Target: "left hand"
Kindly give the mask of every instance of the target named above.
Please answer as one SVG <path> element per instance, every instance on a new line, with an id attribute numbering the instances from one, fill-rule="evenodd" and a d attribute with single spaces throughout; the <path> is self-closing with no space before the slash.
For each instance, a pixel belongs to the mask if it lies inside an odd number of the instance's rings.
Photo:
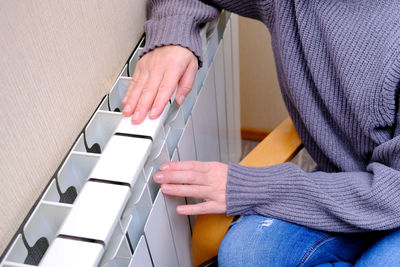
<path id="1" fill-rule="evenodd" d="M 226 189 L 228 165 L 216 162 L 182 161 L 180 162 L 171 162 L 163 163 L 160 167 L 160 171 L 154 174 L 153 179 L 155 182 L 161 184 L 161 189 L 164 194 L 176 196 L 200 198 L 207 201 L 200 203 L 193 205 L 182 205 L 177 207 L 177 213 L 185 215 L 220 213 L 226 213 Z"/>
<path id="2" fill-rule="evenodd" d="M 130 84 L 122 101 L 124 106 L 123 113 L 124 116 L 132 116 L 132 123 L 137 124 L 141 123 L 147 115 L 149 109 L 151 108 L 149 115 L 149 119 L 155 119 L 159 117 L 175 90 L 177 89 L 175 101 L 179 106 L 183 103 L 184 99 L 190 92 L 194 82 L 198 68 L 198 59 L 189 49 L 176 45 L 168 45 L 157 48 L 145 54 L 138 62 Z"/>

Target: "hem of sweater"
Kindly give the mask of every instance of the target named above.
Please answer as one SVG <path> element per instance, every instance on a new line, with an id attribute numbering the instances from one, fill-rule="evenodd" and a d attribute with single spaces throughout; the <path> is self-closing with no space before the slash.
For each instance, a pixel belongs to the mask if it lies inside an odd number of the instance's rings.
<path id="1" fill-rule="evenodd" d="M 182 15 L 177 15 L 175 16 L 165 17 L 158 19 L 151 19 L 145 23 L 146 41 L 143 51 L 140 56 L 141 57 L 147 53 L 159 47 L 170 45 L 178 45 L 188 49 L 198 58 L 199 64 L 199 69 L 202 65 L 202 44 L 200 36 L 199 25 L 190 17 Z"/>

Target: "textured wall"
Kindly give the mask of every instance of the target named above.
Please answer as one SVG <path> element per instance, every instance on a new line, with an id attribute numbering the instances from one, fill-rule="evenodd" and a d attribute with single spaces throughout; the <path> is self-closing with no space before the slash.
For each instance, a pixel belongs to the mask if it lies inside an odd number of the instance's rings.
<path id="1" fill-rule="evenodd" d="M 240 68 L 241 108 L 241 128 L 257 129 L 270 131 L 274 128 L 288 115 L 280 93 L 272 51 L 268 29 L 260 22 L 241 17 L 239 20 L 239 38 Z"/>
<path id="2" fill-rule="evenodd" d="M 0 170 L 0 252 L 2 252 L 68 150 L 101 99 L 111 87 L 121 69 L 143 32 L 143 25 L 146 13 L 146 0 L 115 0 L 55 1 L 51 0 L 33 1 L 14 0 L 0 2 L 0 82 L 1 86 L 0 91 Z"/>

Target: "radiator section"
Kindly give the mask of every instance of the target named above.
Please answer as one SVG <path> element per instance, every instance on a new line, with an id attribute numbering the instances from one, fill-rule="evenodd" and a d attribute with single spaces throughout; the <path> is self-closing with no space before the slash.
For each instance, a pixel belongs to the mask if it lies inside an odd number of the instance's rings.
<path id="1" fill-rule="evenodd" d="M 236 114 L 237 106 L 233 62 L 231 56 L 238 52 L 232 50 L 231 15 L 224 11 L 218 19 L 208 24 L 201 30 L 204 64 L 197 74 L 193 88 L 182 106 L 176 105 L 172 98 L 159 118 L 155 120 L 146 119 L 139 125 L 134 125 L 121 114 L 123 107 L 121 102 L 128 87 L 145 41 L 144 37 L 133 52 L 110 91 L 103 99 L 91 117 L 27 218 L 3 255 L 0 267 L 21 266 L 66 267 L 107 266 L 111 267 L 122 266 L 188 267 L 193 265 L 191 254 L 191 229 L 196 217 L 181 216 L 175 212 L 176 206 L 188 203 L 196 203 L 202 200 L 165 196 L 161 193 L 159 185 L 153 182 L 152 176 L 163 162 L 190 160 L 237 162 L 240 152 Z"/>

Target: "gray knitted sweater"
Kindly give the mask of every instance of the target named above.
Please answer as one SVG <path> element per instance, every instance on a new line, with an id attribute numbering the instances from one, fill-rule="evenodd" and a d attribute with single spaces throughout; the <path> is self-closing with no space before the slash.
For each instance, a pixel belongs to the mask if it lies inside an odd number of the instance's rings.
<path id="1" fill-rule="evenodd" d="M 152 0 L 150 19 L 145 25 L 147 35 L 146 52 L 160 45 L 177 44 L 189 48 L 201 59 L 201 43 L 199 35 L 199 24 L 213 19 L 221 8 L 262 21 L 270 30 L 280 85 L 285 103 L 303 143 L 318 165 L 320 172 L 306 173 L 291 163 L 261 168 L 252 168 L 230 163 L 227 187 L 227 215 L 262 214 L 320 230 L 339 232 L 357 232 L 398 228 L 400 224 L 400 122 L 399 106 L 400 72 L 400 0 L 392 0 L 223 0 L 208 1 L 208 5 L 196 0 Z"/>

